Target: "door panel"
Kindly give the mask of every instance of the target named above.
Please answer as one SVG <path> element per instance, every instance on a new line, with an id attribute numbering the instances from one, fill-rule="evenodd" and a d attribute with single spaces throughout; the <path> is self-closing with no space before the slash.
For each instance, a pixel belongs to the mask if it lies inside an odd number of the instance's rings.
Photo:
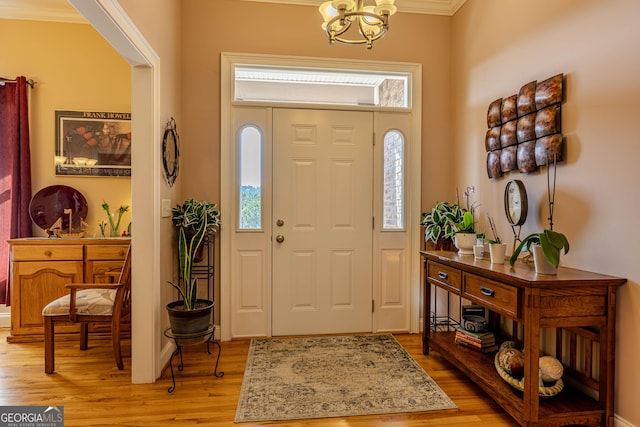
<path id="1" fill-rule="evenodd" d="M 274 137 L 273 174 L 273 268 L 272 335 L 359 332 L 372 331 L 372 283 L 373 125 L 373 113 L 359 112 L 274 109 L 273 133 Z"/>

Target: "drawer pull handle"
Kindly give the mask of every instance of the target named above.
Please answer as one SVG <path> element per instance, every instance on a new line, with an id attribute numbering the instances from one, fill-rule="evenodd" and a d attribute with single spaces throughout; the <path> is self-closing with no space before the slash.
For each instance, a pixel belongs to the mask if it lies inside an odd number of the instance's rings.
<path id="1" fill-rule="evenodd" d="M 438 276 L 439 278 L 444 280 L 448 279 L 448 274 L 444 272 L 438 272 Z"/>
<path id="2" fill-rule="evenodd" d="M 492 289 L 484 287 L 480 287 L 480 291 L 483 295 L 491 297 L 493 297 L 495 293 L 496 292 Z"/>
<path id="3" fill-rule="evenodd" d="M 48 250 L 44 252 L 44 255 L 48 257 L 52 256 L 52 252 Z"/>

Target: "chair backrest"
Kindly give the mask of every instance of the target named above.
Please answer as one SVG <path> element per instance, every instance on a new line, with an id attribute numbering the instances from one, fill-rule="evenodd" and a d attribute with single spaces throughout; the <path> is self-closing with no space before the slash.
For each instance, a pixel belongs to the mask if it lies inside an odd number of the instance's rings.
<path id="1" fill-rule="evenodd" d="M 117 283 L 124 285 L 118 289 L 114 301 L 114 306 L 113 317 L 118 318 L 127 314 L 130 310 L 131 284 L 131 265 L 132 261 L 131 258 L 132 246 L 130 242 L 125 259 Z"/>

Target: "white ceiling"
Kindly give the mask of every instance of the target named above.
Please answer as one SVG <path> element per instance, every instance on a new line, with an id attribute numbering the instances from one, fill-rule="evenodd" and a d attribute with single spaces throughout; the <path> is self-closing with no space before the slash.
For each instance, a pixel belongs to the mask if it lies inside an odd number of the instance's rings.
<path id="1" fill-rule="evenodd" d="M 0 0 L 0 18 L 9 19 L 21 19 L 63 22 L 86 23 L 83 17 L 65 0 Z M 399 12 L 428 14 L 452 16 L 466 0 L 395 0 Z M 247 1 L 315 6 L 319 6 L 324 0 L 235 0 L 239 1 Z"/>

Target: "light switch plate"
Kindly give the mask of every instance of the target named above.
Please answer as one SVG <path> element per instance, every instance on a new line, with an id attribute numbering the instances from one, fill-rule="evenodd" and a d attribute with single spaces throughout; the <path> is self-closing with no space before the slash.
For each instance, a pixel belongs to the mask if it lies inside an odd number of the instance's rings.
<path id="1" fill-rule="evenodd" d="M 171 208 L 171 200 L 169 199 L 162 199 L 161 204 L 161 217 L 163 218 L 170 217 L 172 213 Z"/>

